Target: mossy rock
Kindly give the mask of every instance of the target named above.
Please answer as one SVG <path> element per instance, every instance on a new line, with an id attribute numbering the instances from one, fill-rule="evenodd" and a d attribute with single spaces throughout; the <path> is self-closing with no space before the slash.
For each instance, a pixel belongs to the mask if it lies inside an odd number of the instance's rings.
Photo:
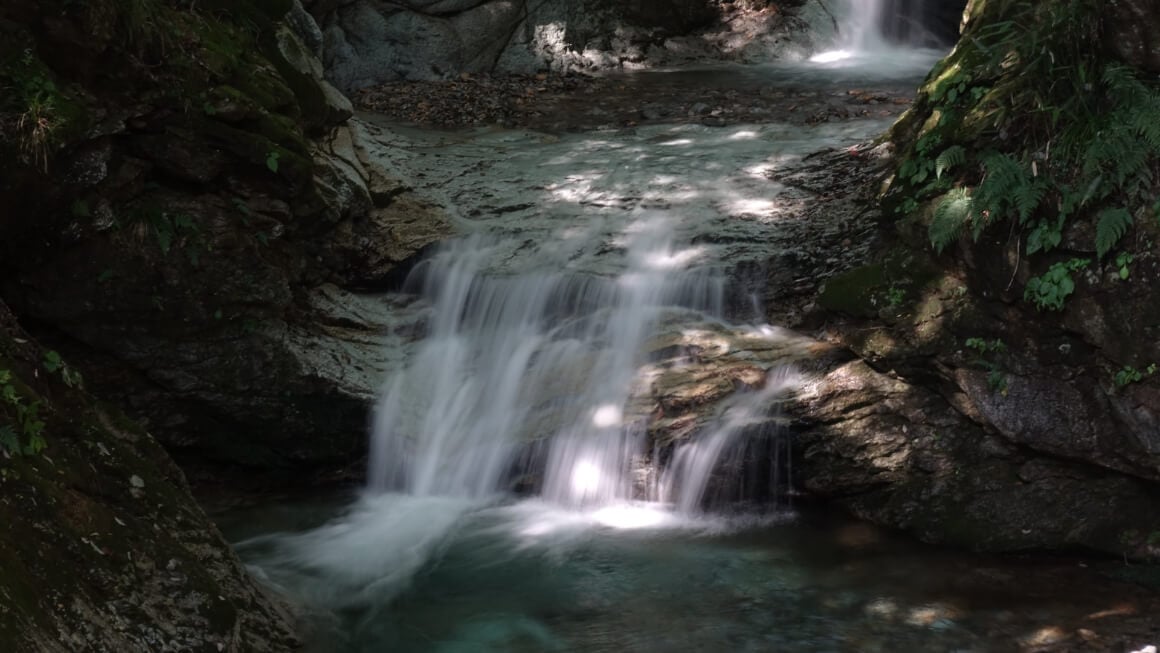
<path id="1" fill-rule="evenodd" d="M 277 21 L 284 17 L 291 9 L 293 5 L 293 0 L 199 0 L 198 6 L 201 10 L 228 17 L 238 24 L 251 26 L 263 31 L 267 30 Z"/>
<path id="2" fill-rule="evenodd" d="M 218 121 L 208 120 L 203 123 L 202 129 L 207 136 L 220 147 L 258 166 L 271 167 L 268 162 L 272 157 L 277 159 L 276 170 L 270 171 L 296 184 L 304 186 L 310 184 L 313 178 L 313 163 L 309 156 L 301 154 L 301 146 L 299 140 L 287 141 L 288 147 L 262 134 L 242 129 Z M 275 125 L 278 121 L 272 121 L 267 125 Z"/>
<path id="3" fill-rule="evenodd" d="M 247 65 L 239 69 L 229 83 L 232 86 L 266 110 L 277 113 L 284 113 L 296 118 L 299 114 L 296 95 L 274 68 L 258 63 L 250 61 Z"/>
<path id="4" fill-rule="evenodd" d="M 878 312 L 876 299 L 889 285 L 884 264 L 875 263 L 850 270 L 827 280 L 818 300 L 819 304 L 826 309 L 859 317 L 875 317 Z"/>
<path id="5" fill-rule="evenodd" d="M 900 248 L 890 252 L 877 262 L 862 266 L 830 278 L 819 295 L 818 302 L 824 309 L 857 317 L 871 318 L 881 316 L 884 310 L 901 310 L 908 307 L 918 299 L 927 285 L 939 278 L 939 270 L 930 260 Z"/>
<path id="6" fill-rule="evenodd" d="M 181 473 L 155 441 L 140 427 L 87 395 L 78 385 L 43 367 L 46 353 L 18 328 L 4 304 L 0 303 L 0 367 L 23 380 L 18 390 L 25 401 L 40 404 L 48 448 L 40 455 L 0 455 L 0 624 L 0 639 L 12 653 L 52 650 L 224 650 L 231 640 L 239 650 L 266 652 L 297 650 L 286 614 L 255 587 L 189 493 Z M 0 425 L 7 417 L 0 405 Z"/>

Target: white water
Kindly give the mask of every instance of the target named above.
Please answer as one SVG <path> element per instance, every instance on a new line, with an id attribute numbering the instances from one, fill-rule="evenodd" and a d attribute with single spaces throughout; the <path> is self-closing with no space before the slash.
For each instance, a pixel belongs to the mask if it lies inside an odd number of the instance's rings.
<path id="1" fill-rule="evenodd" d="M 646 211 L 635 211 L 623 236 L 626 270 L 612 279 L 581 272 L 538 270 L 527 274 L 497 275 L 486 270 L 497 249 L 486 237 L 472 236 L 452 243 L 420 269 L 424 295 L 433 306 L 430 331 L 407 367 L 389 380 L 376 412 L 369 471 L 371 488 L 425 496 L 484 498 L 502 489 L 518 450 L 536 442 L 547 451 L 546 467 L 526 470 L 543 476 L 543 496 L 565 504 L 578 505 L 632 499 L 630 467 L 643 452 L 641 429 L 622 422 L 622 412 L 637 379 L 643 343 L 666 308 L 682 306 L 718 316 L 722 310 L 722 279 L 710 270 L 685 267 L 688 249 L 678 250 L 672 244 L 671 223 Z"/>
<path id="2" fill-rule="evenodd" d="M 909 76 L 927 71 L 945 52 L 945 48 L 936 46 L 937 41 L 923 29 L 926 4 L 921 2 L 911 9 L 912 15 L 902 15 L 895 0 L 842 0 L 835 4 L 835 14 L 838 24 L 837 38 L 832 48 L 816 54 L 809 60 L 815 64 L 833 68 L 857 68 L 879 76 Z"/>

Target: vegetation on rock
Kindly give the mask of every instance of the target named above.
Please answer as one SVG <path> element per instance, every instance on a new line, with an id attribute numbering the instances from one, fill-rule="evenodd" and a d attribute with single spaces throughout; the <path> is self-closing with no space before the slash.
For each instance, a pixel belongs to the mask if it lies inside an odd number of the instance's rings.
<path id="1" fill-rule="evenodd" d="M 1160 206 L 1155 193 L 1160 167 L 1160 89 L 1151 78 L 1099 49 L 1107 7 L 1093 0 L 1059 0 L 1043 4 L 997 0 L 972 3 L 969 24 L 956 50 L 933 71 L 921 92 L 919 105 L 895 127 L 895 138 L 907 146 L 886 200 L 899 215 L 912 215 L 925 203 L 931 244 L 940 251 L 968 232 L 975 240 L 1008 224 L 1022 254 L 1044 262 L 1049 269 L 1027 281 L 1025 298 L 1041 309 L 1060 310 L 1075 287 L 1072 275 L 1088 266 L 1078 258 L 1063 262 L 1050 254 L 1068 244 L 1094 253 L 1096 259 L 1105 260 L 1135 226 L 1146 235 L 1160 218 Z"/>

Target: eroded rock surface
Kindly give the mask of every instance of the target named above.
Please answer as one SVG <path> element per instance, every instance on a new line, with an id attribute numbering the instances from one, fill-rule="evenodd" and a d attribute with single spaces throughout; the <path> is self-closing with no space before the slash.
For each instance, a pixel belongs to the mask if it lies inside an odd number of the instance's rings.
<path id="1" fill-rule="evenodd" d="M 788 53 L 800 55 L 813 49 L 815 39 L 824 40 L 827 27 L 832 35 L 832 22 L 823 8 L 799 3 L 746 2 L 730 3 L 702 0 L 659 3 L 640 0 L 626 3 L 592 0 L 582 2 L 510 0 L 384 4 L 363 0 L 317 1 L 305 3 L 324 35 L 323 56 L 329 78 L 346 92 L 385 81 L 439 79 L 466 73 L 589 70 L 667 66 L 706 61 L 766 61 Z"/>
<path id="2" fill-rule="evenodd" d="M 5 305 L 0 303 L 0 425 L 0 522 L 0 637 L 6 651 L 31 653 L 115 650 L 129 652 L 181 651 L 278 653 L 298 648 L 289 609 L 257 585 L 192 498 L 182 474 L 150 434 L 83 391 L 84 380 L 64 360 L 63 367 L 47 364 L 57 360 L 22 331 Z M 36 411 L 33 421 L 26 419 L 28 411 Z"/>

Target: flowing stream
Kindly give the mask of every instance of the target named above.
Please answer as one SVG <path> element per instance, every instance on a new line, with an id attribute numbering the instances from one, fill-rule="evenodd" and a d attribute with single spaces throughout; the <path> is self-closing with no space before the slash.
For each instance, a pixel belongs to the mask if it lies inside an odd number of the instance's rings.
<path id="1" fill-rule="evenodd" d="M 557 136 L 502 129 L 439 134 L 368 121 L 360 127 L 398 179 L 453 211 L 459 235 L 417 266 L 398 296 L 426 331 L 400 355 L 407 363 L 388 376 L 374 413 L 367 489 L 352 499 L 223 516 L 222 525 L 256 573 L 306 607 L 313 651 L 701 651 L 990 650 L 995 637 L 1027 634 L 1044 624 L 1043 608 L 1013 616 L 1031 597 L 987 602 L 981 576 L 952 592 L 941 591 L 960 564 L 855 525 L 799 517 L 789 506 L 792 461 L 778 427 L 779 405 L 790 399 L 802 376 L 774 360 L 751 360 L 752 378 L 704 412 L 692 436 L 672 445 L 653 442 L 640 399 L 670 366 L 657 343 L 674 334 L 738 332 L 776 345 L 788 336 L 760 321 L 764 310 L 751 288 L 736 288 L 737 269 L 762 267 L 779 245 L 771 235 L 798 216 L 768 174 L 824 147 L 847 147 L 874 137 L 887 123 L 870 118 L 805 127 L 778 123 L 720 128 L 674 125 Z M 814 83 L 821 94 L 848 78 L 916 82 L 933 59 L 929 51 L 889 51 L 871 26 L 880 24 L 883 2 L 853 2 L 843 55 L 808 63 L 709 73 L 772 85 Z M 672 76 L 638 76 L 643 92 L 653 83 L 689 83 Z M 738 473 L 758 457 L 761 479 Z"/>

